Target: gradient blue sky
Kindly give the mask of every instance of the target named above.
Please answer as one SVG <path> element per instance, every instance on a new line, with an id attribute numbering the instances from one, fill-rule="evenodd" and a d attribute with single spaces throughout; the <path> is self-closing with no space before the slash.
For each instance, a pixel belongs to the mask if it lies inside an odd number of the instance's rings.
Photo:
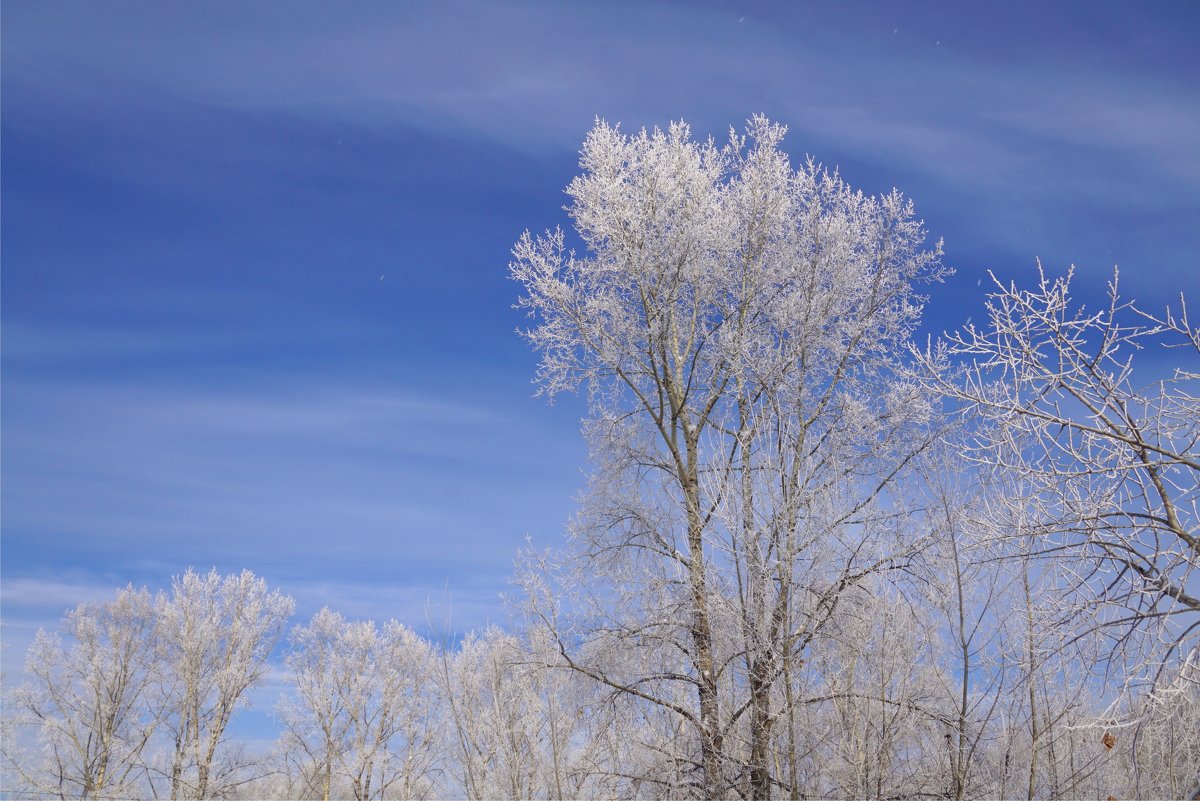
<path id="1" fill-rule="evenodd" d="M 981 312 L 984 270 L 1027 281 L 1038 256 L 1054 272 L 1078 263 L 1080 285 L 1099 289 L 1116 263 L 1129 294 L 1157 305 L 1200 283 L 1200 3 L 567 3 L 57 2 L 6 0 L 2 14 L 2 595 L 6 670 L 14 670 L 35 627 L 52 624 L 64 608 L 130 581 L 160 587 L 186 568 L 251 569 L 298 599 L 298 622 L 326 603 L 351 617 L 397 617 L 419 629 L 452 613 L 456 630 L 505 618 L 499 600 L 525 535 L 542 547 L 558 542 L 585 469 L 578 398 L 552 406 L 531 397 L 535 358 L 517 336 L 516 287 L 505 277 L 509 249 L 521 231 L 564 223 L 562 188 L 576 172 L 576 149 L 597 115 L 631 130 L 683 118 L 716 137 L 758 111 L 791 126 L 785 145 L 797 161 L 810 153 L 867 192 L 906 191 L 959 274 L 930 299 L 927 328 L 937 333 Z"/>

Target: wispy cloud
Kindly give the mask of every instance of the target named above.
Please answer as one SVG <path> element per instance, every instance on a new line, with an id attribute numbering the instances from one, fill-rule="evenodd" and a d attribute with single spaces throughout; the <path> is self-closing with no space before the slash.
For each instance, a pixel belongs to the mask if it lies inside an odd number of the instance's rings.
<path id="1" fill-rule="evenodd" d="M 929 168 L 952 170 L 964 163 L 940 147 L 949 136 L 980 163 L 1002 150 L 1019 159 L 1022 148 L 1012 131 L 1065 144 L 1123 149 L 1128 156 L 1156 162 L 1163 150 L 1200 148 L 1186 134 L 1198 117 L 1186 81 L 1149 87 L 1120 62 L 1098 70 L 1094 61 L 1060 63 L 1052 76 L 1015 58 L 975 53 L 966 37 L 978 35 L 968 14 L 951 23 L 946 42 L 912 38 L 909 25 L 893 37 L 885 19 L 858 25 L 854 36 L 838 35 L 848 21 L 819 8 L 802 20 L 752 14 L 742 23 L 732 11 L 704 5 L 620 4 L 607 10 L 518 1 L 500 6 L 456 2 L 423 7 L 371 6 L 364 13 L 328 16 L 316 5 L 298 3 L 286 26 L 264 7 L 178 10 L 176 15 L 120 14 L 87 6 L 53 26 L 38 25 L 34 14 L 16 13 L 8 60 L 18 66 L 18 80 L 36 80 L 76 96 L 97 88 L 96 71 L 116 73 L 108 93 L 145 86 L 210 107 L 286 111 L 368 127 L 400 123 L 496 140 L 515 147 L 575 149 L 582 130 L 595 114 L 615 115 L 634 126 L 689 114 L 720 127 L 744 118 L 764 103 L 787 110 L 793 127 L 828 138 L 885 146 L 890 157 L 906 151 Z M 19 70 L 21 63 L 48 50 L 71 54 L 63 71 L 33 76 Z M 1200 177 L 1189 166 L 1183 170 L 1192 187 Z M 868 43 L 876 60 L 854 51 Z"/>
<path id="2" fill-rule="evenodd" d="M 51 328 L 18 318 L 5 320 L 3 330 L 3 353 L 6 363 L 13 364 L 48 366 L 66 362 L 85 363 L 120 361 L 133 361 L 162 356 L 182 357 L 200 352 L 211 353 L 214 349 L 231 348 L 245 346 L 245 336 L 236 331 L 213 331 L 173 332 L 150 337 L 145 330 L 129 325 L 104 326 L 62 325 Z M 127 295 L 124 299 L 128 304 L 131 300 Z"/>
<path id="3" fill-rule="evenodd" d="M 15 577 L 4 581 L 0 593 L 4 603 L 10 610 L 14 607 L 25 609 L 49 610 L 62 612 L 81 603 L 107 599 L 113 596 L 115 588 L 112 584 L 92 578 L 72 581 L 55 578 Z"/>
<path id="4" fill-rule="evenodd" d="M 716 5 L 620 4 L 603 8 L 536 2 L 499 4 L 454 3 L 425 6 L 368 5 L 355 14 L 327 15 L 320 5 L 295 4 L 285 24 L 265 6 L 227 6 L 154 15 L 83 6 L 69 19 L 45 26 L 31 10 L 12 12 L 6 59 L 14 85 L 34 81 L 40 97 L 126 109 L 142 98 L 173 98 L 184 107 L 328 125 L 382 137 L 402 127 L 472 139 L 531 154 L 572 152 L 595 114 L 634 128 L 684 116 L 714 134 L 762 110 L 792 125 L 789 147 L 835 165 L 848 158 L 868 162 L 882 187 L 917 174 L 946 202 L 944 215 L 965 207 L 963 226 L 971 238 L 1033 257 L 1045 253 L 1044 237 L 1025 231 L 1049 214 L 1080 219 L 1121 209 L 1171 213 L 1194 200 L 1200 187 L 1200 115 L 1191 86 L 1167 66 L 1144 61 L 1140 69 L 1075 45 L 1072 39 L 1033 37 L 1017 10 L 988 19 L 1009 48 L 990 48 L 980 19 L 968 11 L 859 14 L 813 7 L 801 15 L 782 6 L 745 14 Z M 1092 23 L 1110 40 L 1141 35 L 1139 10 L 1107 8 Z M 234 166 L 241 147 L 260 169 L 272 162 L 271 146 L 231 138 L 227 151 Z M 147 140 L 126 158 L 168 142 L 134 113 L 127 134 Z M 1033 23 L 1049 27 L 1074 20 L 1070 8 L 1040 10 Z M 58 71 L 21 69 L 48 52 L 60 54 Z M 1064 192 L 1074 198 L 1073 208 L 1060 207 Z M 161 170 L 129 170 L 150 179 Z"/>
<path id="5" fill-rule="evenodd" d="M 380 385 L 330 387 L 320 382 L 241 390 L 150 387 L 131 383 L 25 381 L 14 391 L 6 390 L 6 415 L 22 422 L 5 428 L 4 536 L 6 608 L 20 603 L 44 625 L 70 604 L 127 581 L 162 582 L 189 566 L 234 571 L 246 566 L 280 585 L 314 610 L 325 603 L 351 617 L 396 618 L 417 628 L 427 624 L 426 603 L 442 618 L 446 599 L 455 599 L 454 625 L 470 627 L 501 613 L 497 589 L 511 572 L 514 554 L 528 531 L 549 539 L 563 528 L 582 476 L 557 472 L 547 454 L 570 450 L 565 460 L 580 463 L 579 439 L 559 441 L 536 421 L 542 406 L 529 402 L 522 414 Z M 94 562 L 104 573 L 83 585 L 46 581 L 53 565 L 87 571 Z"/>

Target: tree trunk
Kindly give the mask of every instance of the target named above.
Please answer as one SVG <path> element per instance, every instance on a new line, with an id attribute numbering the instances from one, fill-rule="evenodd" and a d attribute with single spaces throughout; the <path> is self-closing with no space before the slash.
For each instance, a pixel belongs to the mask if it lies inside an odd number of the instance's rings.
<path id="1" fill-rule="evenodd" d="M 759 659 L 754 664 L 749 677 L 749 690 L 751 694 L 752 712 L 751 721 L 750 788 L 752 801 L 768 801 L 771 797 L 771 776 L 769 768 L 769 754 L 771 738 L 770 691 L 769 667 L 764 659 Z"/>
<path id="2" fill-rule="evenodd" d="M 1027 786 L 1027 800 L 1032 801 L 1035 795 L 1039 740 L 1038 715 L 1035 680 L 1037 667 L 1033 637 L 1034 627 L 1031 590 L 1029 582 L 1028 563 L 1023 564 L 1022 577 L 1026 608 L 1028 674 L 1027 678 L 1030 722 L 1031 751 Z"/>
<path id="3" fill-rule="evenodd" d="M 700 717 L 701 758 L 703 775 L 703 798 L 714 799 L 724 797 L 721 765 L 723 739 L 720 729 L 719 704 L 711 628 L 709 616 L 703 536 L 704 521 L 700 509 L 699 484 L 697 472 L 698 456 L 697 431 L 688 431 L 686 473 L 682 478 L 686 506 L 690 560 L 689 576 L 693 610 L 692 638 L 694 643 Z"/>

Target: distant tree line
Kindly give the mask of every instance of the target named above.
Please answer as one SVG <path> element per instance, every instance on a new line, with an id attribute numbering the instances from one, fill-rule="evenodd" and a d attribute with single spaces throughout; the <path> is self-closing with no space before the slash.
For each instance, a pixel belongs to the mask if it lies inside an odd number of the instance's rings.
<path id="1" fill-rule="evenodd" d="M 40 633 L 29 652 L 28 681 L 5 696 L 5 787 L 67 798 L 791 798 L 949 799 L 1200 798 L 1200 337 L 1183 304 L 1156 314 L 1121 299 L 1115 272 L 1104 304 L 1090 311 L 1071 298 L 1071 273 L 1026 289 L 996 280 L 987 297 L 987 321 L 922 346 L 914 341 L 926 288 L 949 273 L 901 194 L 867 197 L 811 161 L 796 170 L 779 147 L 785 129 L 759 117 L 723 144 L 695 141 L 686 125 L 629 135 L 599 121 L 585 141 L 567 209 L 578 243 L 557 230 L 519 239 L 509 271 L 519 283 L 545 394 L 586 388 L 589 486 L 562 548 L 521 554 L 513 626 L 476 633 L 453 645 L 431 643 L 400 623 L 349 621 L 327 608 L 285 636 L 282 665 L 270 662 L 293 605 L 253 575 L 183 574 L 159 597 L 131 588 L 67 614 L 58 634 Z M 230 718 L 271 669 L 284 681 L 276 745 L 252 750 L 227 736 Z M 1154 360 L 1134 371 L 1133 354 L 1154 348 Z"/>

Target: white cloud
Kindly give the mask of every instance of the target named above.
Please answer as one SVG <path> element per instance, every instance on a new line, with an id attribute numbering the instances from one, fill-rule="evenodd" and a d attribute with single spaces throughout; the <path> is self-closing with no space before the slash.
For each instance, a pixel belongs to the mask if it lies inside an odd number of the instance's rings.
<path id="1" fill-rule="evenodd" d="M 5 578 L 0 589 L 0 596 L 5 606 L 6 623 L 19 619 L 10 614 L 15 606 L 25 611 L 35 610 L 41 613 L 49 612 L 57 615 L 83 602 L 111 599 L 115 594 L 116 587 L 111 583 L 86 578 L 72 581 L 32 577 Z"/>
<path id="2" fill-rule="evenodd" d="M 6 389 L 6 415 L 22 424 L 5 430 L 5 534 L 10 558 L 18 548 L 24 555 L 6 562 L 6 581 L 13 565 L 35 562 L 38 547 L 56 553 L 55 560 L 101 558 L 108 573 L 176 573 L 187 567 L 251 568 L 259 573 L 335 577 L 350 574 L 367 583 L 392 574 L 402 583 L 431 570 L 442 576 L 486 572 L 493 582 L 509 575 L 513 554 L 529 529 L 548 535 L 561 530 L 582 476 L 555 472 L 547 453 L 568 450 L 577 464 L 582 448 L 576 436 L 562 442 L 542 422 L 542 405 L 529 401 L 520 415 L 450 397 L 410 392 L 394 387 L 335 384 L 320 377 L 241 391 L 95 380 L 43 381 L 26 378 Z"/>

